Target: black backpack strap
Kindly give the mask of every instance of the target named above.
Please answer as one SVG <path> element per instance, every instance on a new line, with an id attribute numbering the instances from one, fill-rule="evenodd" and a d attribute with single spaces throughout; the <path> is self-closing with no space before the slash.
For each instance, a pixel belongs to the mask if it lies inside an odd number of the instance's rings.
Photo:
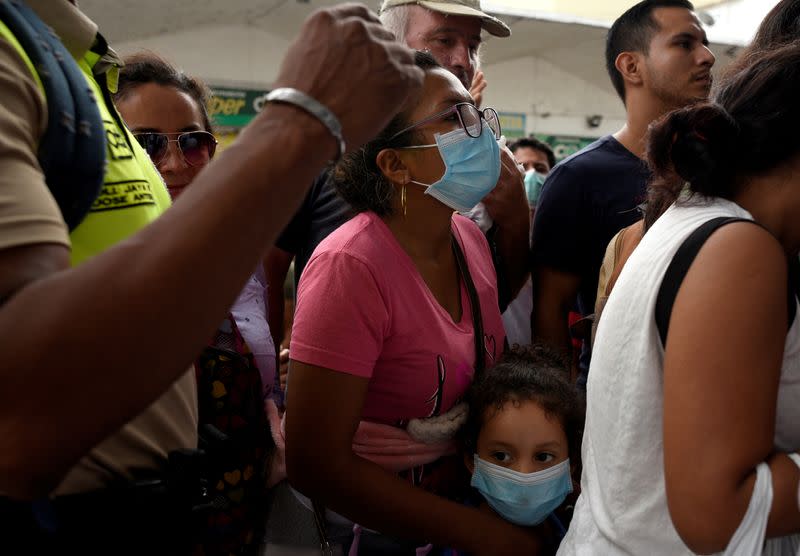
<path id="1" fill-rule="evenodd" d="M 715 231 L 726 224 L 743 221 L 748 222 L 754 221 L 733 217 L 717 217 L 706 222 L 693 231 L 678 249 L 667 269 L 658 292 L 655 307 L 655 319 L 662 345 L 665 346 L 671 313 L 678 291 L 690 267 L 702 246 Z"/>

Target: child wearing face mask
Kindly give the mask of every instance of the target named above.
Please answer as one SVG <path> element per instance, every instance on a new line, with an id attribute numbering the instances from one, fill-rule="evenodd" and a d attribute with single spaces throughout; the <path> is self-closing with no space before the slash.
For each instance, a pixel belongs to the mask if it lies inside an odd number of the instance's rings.
<path id="1" fill-rule="evenodd" d="M 572 471 L 580 452 L 580 441 L 584 418 L 584 403 L 576 389 L 569 383 L 567 367 L 561 358 L 544 346 L 536 344 L 524 347 L 515 346 L 500 362 L 474 381 L 467 394 L 469 415 L 462 431 L 465 463 L 472 476 L 471 485 L 477 491 L 479 507 L 520 526 L 532 527 L 535 534 L 540 536 L 544 554 L 554 554 L 566 531 L 564 521 L 554 513 L 573 490 Z"/>

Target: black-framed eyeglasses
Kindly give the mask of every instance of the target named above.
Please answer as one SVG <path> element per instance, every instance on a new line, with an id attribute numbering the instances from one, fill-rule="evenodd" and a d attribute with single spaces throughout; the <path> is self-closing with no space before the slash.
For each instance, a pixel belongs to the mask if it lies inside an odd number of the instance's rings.
<path id="1" fill-rule="evenodd" d="M 134 134 L 135 137 L 156 165 L 163 161 L 168 150 L 169 143 L 176 142 L 185 162 L 192 166 L 198 166 L 208 163 L 215 153 L 217 141 L 211 132 L 197 130 L 188 132 L 170 133 L 147 132 Z"/>
<path id="2" fill-rule="evenodd" d="M 466 134 L 470 137 L 477 138 L 481 136 L 482 130 L 482 121 L 486 122 L 494 135 L 495 139 L 499 139 L 501 135 L 501 130 L 499 117 L 496 111 L 491 108 L 487 108 L 480 110 L 470 103 L 459 103 L 439 113 L 435 114 L 415 123 L 393 135 L 388 141 L 390 142 L 400 136 L 412 130 L 425 124 L 442 118 L 451 114 L 457 115 L 459 121 Z"/>

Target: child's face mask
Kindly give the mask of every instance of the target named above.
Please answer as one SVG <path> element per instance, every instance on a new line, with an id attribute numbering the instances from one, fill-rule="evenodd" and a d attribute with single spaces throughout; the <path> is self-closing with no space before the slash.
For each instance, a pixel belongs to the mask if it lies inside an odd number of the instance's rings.
<path id="1" fill-rule="evenodd" d="M 529 526 L 539 524 L 562 503 L 568 494 L 572 492 L 572 485 L 569 459 L 547 469 L 531 473 L 522 473 L 483 460 L 475 453 L 474 458 L 474 468 L 471 483 L 484 497 L 489 505 L 505 519 L 520 526 Z"/>

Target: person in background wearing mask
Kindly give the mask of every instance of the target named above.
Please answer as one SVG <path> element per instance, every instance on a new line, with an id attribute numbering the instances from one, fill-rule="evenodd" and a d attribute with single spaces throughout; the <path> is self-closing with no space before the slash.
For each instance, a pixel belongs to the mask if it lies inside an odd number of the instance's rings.
<path id="1" fill-rule="evenodd" d="M 478 107 L 485 82 L 478 69 L 482 29 L 497 37 L 508 37 L 511 31 L 503 22 L 481 11 L 479 0 L 446 0 L 435 2 L 408 0 L 386 0 L 380 8 L 381 22 L 403 43 L 412 48 L 429 51 L 442 66 L 452 72 L 469 91 L 472 86 L 471 93 Z M 510 151 L 501 149 L 502 170 L 496 185 L 482 201 L 496 225 L 488 224 L 484 230 L 491 244 L 498 281 L 500 308 L 504 310 L 523 285 L 528 275 L 529 218 L 522 181 L 524 176 L 517 168 Z M 295 285 L 299 282 L 306 263 L 316 247 L 324 238 L 352 216 L 352 209 L 337 195 L 326 171 L 317 178 L 303 204 L 268 255 L 265 264 L 269 284 L 283 283 L 293 258 L 295 262 Z M 278 289 L 272 289 L 270 300 L 270 323 L 277 346 L 282 344 L 282 302 Z"/>
<path id="2" fill-rule="evenodd" d="M 532 337 L 568 354 L 572 352 L 568 316 L 577 303 L 580 314 L 585 317 L 594 312 L 600 267 L 609 242 L 617 232 L 640 218 L 639 206 L 644 200 L 649 173 L 643 161 L 646 133 L 650 124 L 668 112 L 707 99 L 712 82 L 711 69 L 715 61 L 701 24 L 688 0 L 644 0 L 629 9 L 615 21 L 608 33 L 606 44 L 606 66 L 612 82 L 626 108 L 627 124 L 615 134 L 604 137 L 558 164 L 548 177 L 538 201 L 532 234 L 533 290 Z M 573 378 L 584 388 L 591 353 L 587 334 L 578 364 L 573 368 Z"/>
<path id="3" fill-rule="evenodd" d="M 500 173 L 499 122 L 493 109 L 478 110 L 463 84 L 426 53 L 418 52 L 416 61 L 426 72 L 425 88 L 379 136 L 358 152 L 344 158 L 333 172 L 338 190 L 359 214 L 332 234 L 316 250 L 301 279 L 293 333 L 285 431 L 288 475 L 293 488 L 331 508 L 325 519 L 331 540 L 347 549 L 357 542 L 364 554 L 406 554 L 423 545 L 452 546 L 483 555 L 535 553 L 536 540 L 508 523 L 448 500 L 462 497 L 469 481 L 455 452 L 455 433 L 467 414 L 460 401 L 476 370 L 490 363 L 502 353 L 504 333 L 498 308 L 496 282 L 486 240 L 474 223 L 453 212 L 473 205 L 492 189 Z M 380 449 L 384 440 L 408 447 L 401 455 Z"/>
<path id="4" fill-rule="evenodd" d="M 160 478 L 170 455 L 197 448 L 197 400 L 190 365 L 224 317 L 249 275 L 305 193 L 304 188 L 327 162 L 360 145 L 385 126 L 411 93 L 419 89 L 423 76 L 408 49 L 397 43 L 365 7 L 351 4 L 316 11 L 304 24 L 297 39 L 289 46 L 267 106 L 228 151 L 207 166 L 168 211 L 169 196 L 152 163 L 118 117 L 106 86 L 114 83 L 120 61 L 74 2 L 29 0 L 23 3 L 4 2 L 0 33 L 0 179 L 4 202 L 0 204 L 0 351 L 5 359 L 0 369 L 0 497 L 6 543 L 25 542 L 22 551 L 41 553 L 73 552 L 88 554 L 158 554 L 172 536 L 179 543 L 185 516 L 172 511 L 172 503 L 139 504 L 128 488 L 133 481 Z M 53 133 L 74 138 L 88 128 L 98 141 L 89 165 L 78 156 L 63 161 L 70 188 L 56 189 L 62 177 L 40 164 L 36 147 Z M 71 91 L 84 110 L 78 120 L 53 109 L 58 98 L 57 86 L 44 94 L 57 70 L 76 85 Z M 20 19 L 42 31 L 26 50 L 19 39 L 27 31 Z M 41 59 L 51 71 L 38 71 L 30 56 Z M 80 215 L 71 211 L 76 204 L 88 209 Z M 343 96 L 347 82 L 360 85 Z M 181 508 L 189 511 L 191 499 L 181 500 Z M 217 263 L 208 266 L 208 253 L 214 253 Z M 61 141 L 54 153 L 64 153 Z"/>
<path id="5" fill-rule="evenodd" d="M 525 169 L 524 183 L 532 223 L 535 212 L 537 201 L 546 177 L 555 165 L 555 156 L 549 145 L 533 137 L 525 137 L 517 140 L 508 145 L 517 162 Z M 532 282 L 530 276 L 516 297 L 503 313 L 503 319 L 509 344 L 525 345 L 531 342 L 531 315 L 533 303 L 532 295 Z"/>
<path id="6" fill-rule="evenodd" d="M 556 162 L 554 153 L 551 147 L 546 143 L 532 136 L 518 139 L 509 144 L 509 148 L 514 155 L 516 161 L 524 168 L 526 172 L 533 170 L 543 175 L 548 175 L 551 169 L 555 166 Z"/>

